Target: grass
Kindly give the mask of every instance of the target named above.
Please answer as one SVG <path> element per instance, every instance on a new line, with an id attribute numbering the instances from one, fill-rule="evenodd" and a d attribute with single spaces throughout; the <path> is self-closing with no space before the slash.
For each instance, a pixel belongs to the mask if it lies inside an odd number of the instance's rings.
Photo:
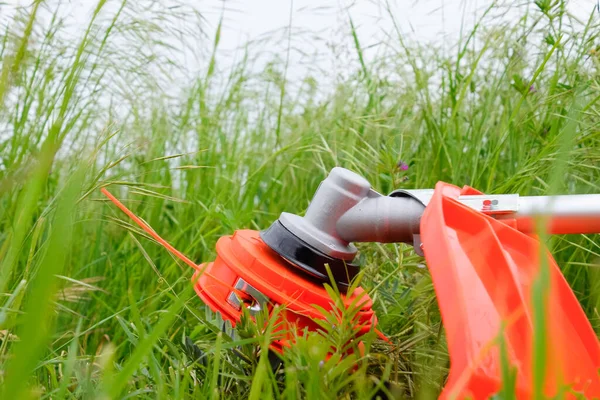
<path id="1" fill-rule="evenodd" d="M 372 398 L 376 393 L 427 399 L 439 393 L 448 371 L 448 358 L 435 295 L 424 261 L 405 245 L 360 244 L 360 259 L 365 273 L 361 283 L 374 298 L 381 329 L 392 339 L 393 347 L 366 336 L 367 352 L 360 360 L 338 354 L 323 363 L 329 345 L 341 339 L 332 333 L 306 335 L 284 356 L 282 373 L 272 371 L 265 351 L 274 327 L 244 321 L 234 342 L 221 333 L 190 287 L 192 270 L 168 254 L 100 195 L 100 187 L 108 188 L 181 251 L 197 262 L 213 259 L 215 240 L 240 228 L 262 229 L 283 211 L 302 213 L 319 183 L 333 166 L 343 166 L 362 174 L 383 194 L 398 188 L 430 188 L 440 180 L 460 185 L 467 184 L 486 192 L 529 195 L 600 192 L 600 101 L 598 13 L 583 21 L 573 21 L 562 1 L 538 1 L 517 11 L 520 17 L 507 23 L 488 23 L 504 8 L 495 7 L 449 51 L 408 41 L 397 24 L 379 56 L 366 58 L 359 30 L 348 16 L 348 34 L 356 62 L 323 93 L 314 75 L 296 82 L 287 77 L 289 58 L 273 58 L 264 71 L 256 73 L 252 66 L 268 43 L 249 45 L 230 69 L 219 66 L 220 25 L 216 32 L 205 31 L 201 13 L 184 6 L 161 10 L 160 3 L 98 1 L 84 31 L 73 34 L 58 4 L 35 1 L 3 21 L 0 37 L 0 272 L 0 366 L 3 398 L 338 398 Z M 562 236 L 546 240 L 596 331 L 600 333 L 600 249 L 597 236 Z M 188 70 L 178 50 L 194 46 L 201 72 Z M 400 160 L 410 165 L 406 172 L 398 167 Z M 543 281 L 535 291 L 543 297 Z M 508 386 L 512 372 L 504 368 Z"/>

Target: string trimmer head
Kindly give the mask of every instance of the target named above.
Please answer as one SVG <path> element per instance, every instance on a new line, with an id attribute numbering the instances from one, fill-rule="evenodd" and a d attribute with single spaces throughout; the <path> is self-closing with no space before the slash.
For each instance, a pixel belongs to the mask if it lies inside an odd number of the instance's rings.
<path id="1" fill-rule="evenodd" d="M 317 321 L 326 319 L 319 309 L 332 310 L 334 303 L 323 285 L 330 284 L 339 288 L 343 307 L 360 307 L 355 321 L 357 336 L 375 328 L 377 322 L 369 295 L 361 288 L 350 285 L 360 269 L 353 261 L 358 251 L 352 242 L 411 243 L 418 254 L 425 256 L 435 288 L 446 332 L 452 370 L 442 397 L 486 398 L 501 388 L 501 358 L 497 346 L 498 335 L 503 335 L 511 364 L 518 369 L 517 390 L 519 397 L 529 398 L 533 392 L 534 311 L 532 286 L 543 264 L 548 266 L 551 282 L 547 290 L 547 312 L 550 317 L 547 326 L 534 328 L 548 330 L 547 351 L 552 362 L 545 376 L 544 394 L 553 395 L 569 384 L 589 396 L 600 396 L 600 344 L 590 324 L 551 256 L 547 253 L 542 261 L 539 241 L 533 235 L 537 218 L 545 218 L 547 232 L 556 234 L 600 232 L 600 195 L 588 195 L 521 197 L 515 194 L 486 195 L 468 187 L 462 189 L 440 182 L 434 190 L 398 190 L 387 196 L 377 193 L 363 177 L 342 168 L 334 168 L 318 188 L 304 216 L 284 213 L 265 231 L 240 230 L 217 241 L 215 261 L 198 266 L 168 244 L 103 188 L 105 194 L 167 249 L 197 270 L 193 278 L 196 291 L 208 307 L 233 326 L 240 320 L 244 308 L 252 315 L 270 311 L 279 304 L 286 307 L 279 317 L 279 338 L 271 346 L 279 351 L 292 342 L 299 331 L 320 329 Z"/>

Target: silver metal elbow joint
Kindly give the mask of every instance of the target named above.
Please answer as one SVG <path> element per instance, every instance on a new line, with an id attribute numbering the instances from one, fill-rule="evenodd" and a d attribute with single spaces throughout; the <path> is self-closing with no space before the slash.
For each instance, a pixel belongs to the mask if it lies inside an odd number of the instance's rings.
<path id="1" fill-rule="evenodd" d="M 419 232 L 419 222 L 425 206 L 413 197 L 387 197 L 375 192 L 367 180 L 351 171 L 341 168 L 334 168 L 318 188 L 308 208 L 304 217 L 288 213 L 282 213 L 279 220 L 284 227 L 307 244 L 322 253 L 332 257 L 344 260 L 352 260 L 358 251 L 352 242 L 402 242 L 413 243 L 413 236 Z"/>

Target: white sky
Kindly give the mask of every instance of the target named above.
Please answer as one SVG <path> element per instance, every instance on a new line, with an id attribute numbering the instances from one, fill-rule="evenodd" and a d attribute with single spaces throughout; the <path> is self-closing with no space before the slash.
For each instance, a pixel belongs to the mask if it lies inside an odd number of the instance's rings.
<path id="1" fill-rule="evenodd" d="M 393 27 L 388 14 L 384 7 L 385 1 L 367 0 L 352 1 L 294 0 L 241 0 L 224 2 L 212 0 L 203 2 L 206 6 L 207 12 L 205 16 L 212 25 L 216 26 L 220 16 L 220 6 L 226 4 L 225 18 L 226 24 L 222 43 L 227 47 L 233 47 L 250 39 L 254 39 L 271 31 L 289 25 L 290 8 L 292 12 L 292 27 L 316 32 L 334 30 L 347 22 L 347 10 L 361 30 L 361 36 L 365 37 L 367 42 L 369 37 L 377 37 L 381 31 L 388 31 Z M 491 0 L 389 0 L 388 2 L 403 32 L 421 41 L 437 40 L 441 37 L 454 39 L 459 35 L 463 19 L 467 26 L 471 25 L 477 16 L 491 4 Z M 596 0 L 571 0 L 568 4 L 568 11 L 581 18 L 587 18 L 596 3 Z M 533 6 L 534 0 L 511 2 L 521 4 L 529 3 Z"/>
<path id="2" fill-rule="evenodd" d="M 241 55 L 235 51 L 250 40 L 269 39 L 269 45 L 265 46 L 283 59 L 287 57 L 287 37 L 282 28 L 292 25 L 292 33 L 290 46 L 288 79 L 302 78 L 308 69 L 326 71 L 319 76 L 343 74 L 348 69 L 348 61 L 356 62 L 349 22 L 352 17 L 367 59 L 377 52 L 377 44 L 387 40 L 393 42 L 397 38 L 388 39 L 394 30 L 393 22 L 394 18 L 404 38 L 421 43 L 434 42 L 456 44 L 463 28 L 467 33 L 492 1 L 488 0 L 225 0 L 177 0 L 196 6 L 201 12 L 206 21 L 204 30 L 212 37 L 222 15 L 223 19 L 218 65 L 222 69 L 227 69 L 234 54 Z M 64 6 L 74 25 L 86 26 L 97 0 L 65 0 Z M 585 21 L 599 0 L 569 0 L 567 11 Z M 205 53 L 198 58 L 186 57 L 186 61 L 192 72 L 207 65 Z M 516 1 L 498 0 L 506 5 L 535 8 L 533 0 L 520 0 Z M 30 5 L 32 0 L 3 0 L 7 4 Z M 175 0 L 160 0 L 165 8 Z M 516 11 L 502 16 L 504 20 L 514 17 Z M 121 0 L 108 0 L 108 4 L 118 5 Z M 261 69 L 265 65 L 258 63 L 254 68 Z M 385 7 L 388 3 L 393 19 Z M 596 10 L 596 18 L 600 18 Z"/>
<path id="3" fill-rule="evenodd" d="M 356 62 L 356 55 L 352 50 L 353 45 L 348 18 L 352 18 L 367 59 L 374 55 L 378 49 L 377 44 L 385 41 L 397 43 L 395 35 L 390 41 L 388 36 L 394 32 L 393 20 L 385 5 L 389 5 L 391 13 L 404 37 L 424 44 L 430 42 L 452 44 L 457 43 L 461 35 L 461 29 L 467 33 L 483 13 L 493 2 L 489 0 L 298 0 L 241 0 L 229 1 L 205 0 L 202 6 L 206 11 L 204 15 L 208 22 L 207 31 L 213 32 L 222 14 L 224 4 L 224 23 L 220 46 L 223 54 L 245 44 L 249 40 L 274 36 L 281 59 L 286 57 L 287 37 L 279 30 L 291 24 L 293 33 L 303 32 L 303 35 L 292 35 L 291 48 L 303 50 L 308 55 L 323 54 L 327 56 L 317 58 L 305 56 L 296 50 L 290 53 L 290 66 L 287 73 L 288 80 L 305 77 L 307 69 L 314 66 L 332 76 L 320 75 L 323 82 L 333 82 L 333 77 L 349 72 L 348 62 Z M 567 11 L 584 21 L 588 19 L 598 0 L 570 0 Z M 511 6 L 513 11 L 501 17 L 508 20 L 517 14 L 514 6 L 535 8 L 533 0 L 500 1 Z M 343 55 L 331 50 L 332 47 L 344 47 L 350 51 Z"/>
<path id="4" fill-rule="evenodd" d="M 385 4 L 389 4 L 402 32 L 421 42 L 445 40 L 455 41 L 459 34 L 463 23 L 468 27 L 473 25 L 473 21 L 493 2 L 489 0 L 224 0 L 178 0 L 198 7 L 207 21 L 207 31 L 215 29 L 222 14 L 225 22 L 221 42 L 224 49 L 232 49 L 247 42 L 289 25 L 291 11 L 291 25 L 296 30 L 313 32 L 325 36 L 334 32 L 348 26 L 348 14 L 353 20 L 366 47 L 381 39 L 381 32 L 389 32 L 392 28 L 391 18 L 385 8 Z M 69 0 L 64 3 L 66 8 L 70 8 L 74 21 L 80 21 L 82 25 L 87 23 L 91 9 L 97 4 L 97 0 Z M 586 19 L 599 0 L 568 0 L 568 11 L 582 19 Z M 497 0 L 496 3 L 521 6 L 528 4 L 533 7 L 534 0 L 523 0 L 513 1 Z M 32 0 L 4 0 L 0 3 L 12 5 L 30 5 Z M 161 2 L 167 7 L 171 0 L 165 0 Z M 120 3 L 120 0 L 109 0 L 108 3 Z"/>

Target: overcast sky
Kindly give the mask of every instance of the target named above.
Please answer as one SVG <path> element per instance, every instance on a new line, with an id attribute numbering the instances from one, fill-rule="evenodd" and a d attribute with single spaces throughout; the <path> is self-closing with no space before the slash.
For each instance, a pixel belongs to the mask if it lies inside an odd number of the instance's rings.
<path id="1" fill-rule="evenodd" d="M 339 45 L 353 46 L 349 23 L 350 18 L 356 27 L 361 44 L 368 58 L 377 52 L 377 44 L 386 41 L 393 30 L 393 19 L 404 37 L 422 43 L 432 42 L 454 44 L 458 41 L 462 29 L 468 32 L 492 1 L 488 0 L 241 0 L 160 0 L 166 6 L 173 1 L 186 2 L 197 6 L 205 20 L 204 31 L 212 36 L 222 16 L 224 21 L 221 35 L 219 67 L 225 69 L 232 54 L 250 40 L 269 38 L 271 44 L 266 47 L 286 58 L 287 37 L 281 29 L 291 25 L 293 34 L 290 46 L 294 51 L 290 52 L 290 68 L 287 78 L 302 77 L 307 67 L 315 67 L 334 75 L 349 69 L 344 58 L 330 49 Z M 93 0 L 69 0 L 63 2 L 73 24 L 84 28 L 97 1 Z M 569 0 L 568 11 L 583 20 L 587 19 L 599 0 Z M 498 0 L 504 4 L 534 7 L 534 0 L 513 1 Z M 205 68 L 206 56 L 202 54 L 199 61 L 190 60 L 190 69 L 194 70 L 194 63 Z M 9 4 L 29 5 L 31 0 L 3 0 Z M 109 4 L 119 5 L 120 0 L 108 0 Z M 507 14 L 502 18 L 510 19 L 516 12 Z M 320 59 L 313 56 L 317 53 L 326 55 Z M 596 19 L 600 17 L 596 10 Z M 255 68 L 263 68 L 260 64 Z"/>
<path id="2" fill-rule="evenodd" d="M 292 26 L 313 31 L 322 31 L 338 27 L 340 23 L 347 23 L 347 10 L 360 28 L 361 34 L 367 41 L 369 37 L 376 37 L 379 32 L 391 29 L 391 21 L 384 6 L 385 1 L 369 0 L 347 1 L 301 0 L 239 0 L 226 2 L 230 11 L 226 11 L 226 29 L 223 35 L 224 44 L 231 47 L 288 24 L 291 9 L 292 15 Z M 405 33 L 421 41 L 439 40 L 442 36 L 452 40 L 458 36 L 463 20 L 469 26 L 493 1 L 487 0 L 388 0 L 394 16 Z M 571 0 L 568 4 L 569 11 L 581 18 L 587 18 L 596 3 L 596 0 Z M 207 7 L 207 18 L 215 27 L 219 17 L 219 7 L 223 2 L 212 0 L 203 2 Z M 519 1 L 513 3 L 524 4 L 528 1 Z"/>
<path id="3" fill-rule="evenodd" d="M 221 41 L 223 48 L 231 49 L 248 41 L 262 36 L 274 30 L 290 25 L 296 30 L 314 32 L 325 36 L 339 30 L 348 24 L 348 16 L 351 16 L 357 26 L 365 47 L 381 39 L 381 32 L 389 32 L 392 28 L 392 22 L 384 4 L 388 4 L 403 33 L 421 42 L 446 40 L 455 41 L 459 34 L 463 23 L 468 28 L 492 2 L 491 0 L 225 0 L 177 0 L 197 6 L 207 20 L 207 30 L 214 29 L 224 14 L 224 24 Z M 63 2 L 70 11 L 74 21 L 79 21 L 83 24 L 87 23 L 90 11 L 98 1 L 92 0 L 69 0 Z M 568 0 L 568 11 L 583 19 L 587 18 L 599 0 Z M 515 1 L 497 0 L 496 3 L 520 5 L 528 4 L 533 5 L 534 0 L 521 0 Z M 4 0 L 0 3 L 27 5 L 31 4 L 32 0 Z M 165 0 L 161 3 L 168 4 L 171 0 Z M 107 2 L 119 3 L 119 0 Z"/>
<path id="4" fill-rule="evenodd" d="M 387 1 L 369 0 L 348 1 L 324 0 L 240 0 L 227 2 L 228 8 L 236 11 L 225 11 L 225 30 L 222 37 L 224 47 L 233 48 L 249 39 L 253 39 L 289 23 L 291 11 L 291 24 L 296 29 L 322 33 L 337 31 L 348 24 L 348 15 L 350 15 L 358 29 L 363 46 L 367 47 L 381 40 L 382 33 L 392 31 L 392 21 L 384 5 Z M 463 23 L 468 30 L 493 1 L 487 0 L 388 0 L 391 10 L 403 34 L 421 42 L 436 41 L 457 42 Z M 568 11 L 584 20 L 589 16 L 597 0 L 571 0 L 568 4 Z M 204 2 L 211 11 L 206 13 L 209 22 L 215 26 L 220 16 L 217 10 L 222 2 L 213 0 Z M 517 4 L 534 3 L 534 0 L 519 0 L 511 3 Z"/>

